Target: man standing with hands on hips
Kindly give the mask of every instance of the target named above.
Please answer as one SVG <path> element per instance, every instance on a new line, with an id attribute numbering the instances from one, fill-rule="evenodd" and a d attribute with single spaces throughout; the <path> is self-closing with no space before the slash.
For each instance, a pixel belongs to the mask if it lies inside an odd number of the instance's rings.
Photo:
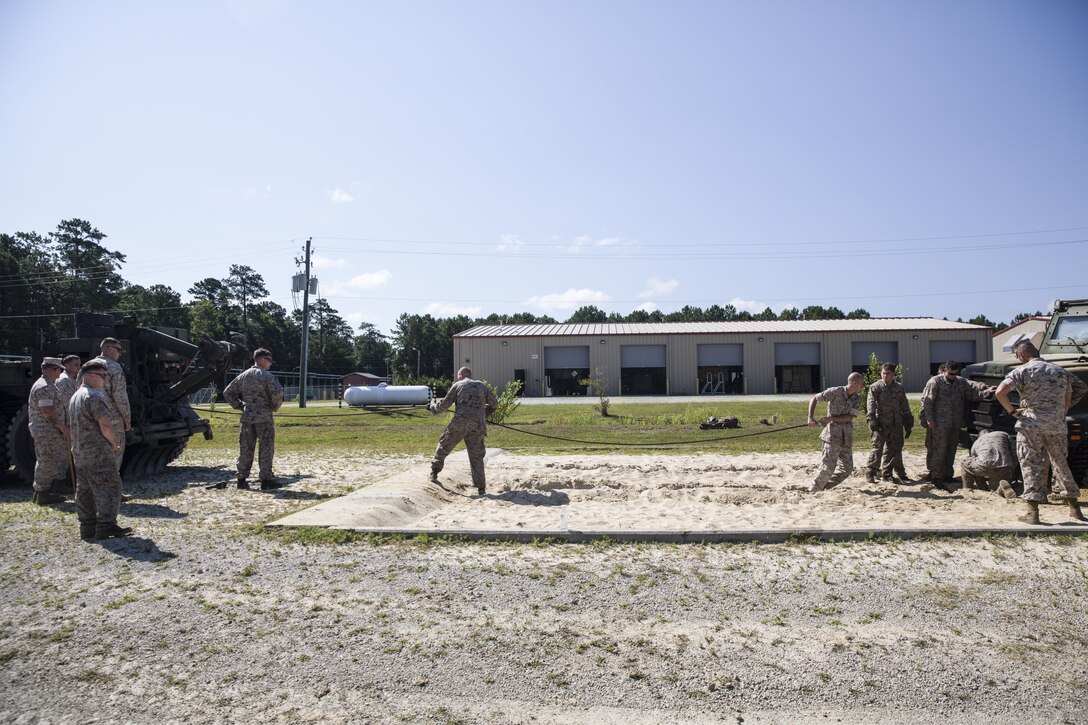
<path id="1" fill-rule="evenodd" d="M 1014 346 L 1013 352 L 1022 365 L 1010 371 L 996 391 L 995 397 L 1003 408 L 1017 419 L 1016 451 L 1020 462 L 1024 484 L 1023 498 L 1029 508 L 1018 520 L 1031 525 L 1039 525 L 1039 503 L 1047 500 L 1046 490 L 1048 473 L 1053 469 L 1053 487 L 1068 504 L 1070 519 L 1085 521 L 1078 501 L 1079 491 L 1068 464 L 1068 438 L 1067 413 L 1088 391 L 1088 385 L 1068 371 L 1039 357 L 1039 350 L 1029 341 L 1024 340 Z M 1008 396 L 1012 389 L 1020 393 L 1019 408 L 1013 408 Z"/>

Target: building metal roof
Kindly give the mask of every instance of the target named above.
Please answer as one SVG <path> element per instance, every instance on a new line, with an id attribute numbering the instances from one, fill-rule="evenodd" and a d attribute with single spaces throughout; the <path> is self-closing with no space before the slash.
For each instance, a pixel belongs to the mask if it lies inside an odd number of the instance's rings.
<path id="1" fill-rule="evenodd" d="M 584 336 L 717 334 L 751 334 L 848 332 L 956 331 L 961 332 L 982 330 L 991 331 L 990 327 L 925 317 L 907 318 L 881 318 L 859 319 L 695 322 L 629 323 L 527 324 L 507 325 L 480 325 L 456 334 L 454 338 L 490 338 Z"/>
<path id="2" fill-rule="evenodd" d="M 1015 323 L 1001 330 L 996 330 L 992 333 L 995 337 L 1001 334 L 1005 334 L 1010 332 L 1021 326 L 1030 322 L 1045 322 L 1049 323 L 1050 317 L 1049 315 L 1045 316 L 1031 316 Z"/>

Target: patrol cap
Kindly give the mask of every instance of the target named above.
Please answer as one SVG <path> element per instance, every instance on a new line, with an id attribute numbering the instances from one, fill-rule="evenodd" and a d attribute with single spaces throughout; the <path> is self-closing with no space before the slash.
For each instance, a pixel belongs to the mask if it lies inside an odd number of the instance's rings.
<path id="1" fill-rule="evenodd" d="M 94 360 L 91 360 L 81 366 L 80 370 L 80 374 L 91 372 L 99 373 L 104 375 L 108 373 L 108 369 L 105 364 Z"/>
<path id="2" fill-rule="evenodd" d="M 46 367 L 51 366 L 63 369 L 63 367 L 61 359 L 57 357 L 43 357 L 41 364 L 41 367 Z"/>
<path id="3" fill-rule="evenodd" d="M 66 364 L 73 361 L 82 362 L 81 358 L 75 354 L 69 354 L 62 359 L 62 363 Z"/>

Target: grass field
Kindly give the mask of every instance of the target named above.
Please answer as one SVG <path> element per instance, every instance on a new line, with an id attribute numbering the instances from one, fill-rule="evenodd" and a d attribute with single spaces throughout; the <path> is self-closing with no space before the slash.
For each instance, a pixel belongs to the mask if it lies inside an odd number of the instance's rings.
<path id="1" fill-rule="evenodd" d="M 628 454 L 681 452 L 732 453 L 819 450 L 818 431 L 806 427 L 780 430 L 805 423 L 807 403 L 760 401 L 748 402 L 673 404 L 656 403 L 614 404 L 607 419 L 598 414 L 590 402 L 566 405 L 522 406 L 504 423 L 517 431 L 489 425 L 488 445 L 527 455 L 571 454 L 601 455 L 621 451 Z M 362 453 L 408 454 L 430 454 L 451 415 L 433 416 L 423 408 L 378 410 L 321 407 L 301 409 L 284 407 L 276 417 L 278 451 L 358 451 Z M 233 449 L 237 444 L 238 412 L 221 406 L 216 414 L 198 408 L 199 415 L 212 420 L 214 440 L 192 439 L 189 446 L 194 449 Z M 738 417 L 743 428 L 737 430 L 700 430 L 698 425 L 712 415 Z M 858 417 L 855 429 L 855 451 L 867 449 L 868 433 L 863 416 Z M 907 442 L 907 451 L 922 451 L 924 435 L 919 429 Z M 777 416 L 778 424 L 769 428 L 758 421 Z M 591 442 L 583 443 L 546 438 L 541 435 Z M 826 407 L 821 404 L 816 411 L 822 416 Z M 917 402 L 911 404 L 917 416 Z"/>

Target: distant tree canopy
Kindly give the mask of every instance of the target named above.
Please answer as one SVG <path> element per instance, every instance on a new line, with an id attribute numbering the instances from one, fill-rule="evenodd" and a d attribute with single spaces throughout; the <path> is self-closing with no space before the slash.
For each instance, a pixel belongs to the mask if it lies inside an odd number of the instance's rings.
<path id="1" fill-rule="evenodd" d="M 268 287 L 260 274 L 246 265 L 230 265 L 223 277 L 206 277 L 195 282 L 186 290 L 193 300 L 183 304 L 180 293 L 163 284 L 144 286 L 127 282 L 120 273 L 126 256 L 107 248 L 104 234 L 85 220 L 68 219 L 44 236 L 36 232 L 0 233 L 0 353 L 29 355 L 72 333 L 71 312 L 113 312 L 145 326 L 187 328 L 191 338 L 229 339 L 274 350 L 277 370 L 291 370 L 299 367 L 302 332 L 301 312 L 288 310 L 268 299 Z M 443 318 L 405 313 L 399 316 L 388 337 L 367 321 L 360 323 L 356 332 L 324 298 L 316 298 L 311 305 L 308 370 L 315 373 L 344 374 L 354 371 L 393 375 L 397 381 L 422 380 L 448 381 L 464 361 L 453 360 L 453 336 L 476 325 L 555 324 L 555 318 L 526 312 L 496 313 L 474 319 L 464 315 Z M 836 307 L 811 306 L 786 308 L 776 315 L 769 306 L 754 314 L 727 303 L 703 309 L 689 304 L 673 312 L 637 309 L 625 314 L 604 311 L 592 304 L 578 308 L 565 322 L 572 323 L 615 323 L 774 320 L 863 319 L 871 315 L 862 307 L 847 313 Z M 1007 326 L 980 314 L 968 321 L 1001 329 Z M 1043 314 L 1026 312 L 1014 316 L 1012 323 Z"/>

